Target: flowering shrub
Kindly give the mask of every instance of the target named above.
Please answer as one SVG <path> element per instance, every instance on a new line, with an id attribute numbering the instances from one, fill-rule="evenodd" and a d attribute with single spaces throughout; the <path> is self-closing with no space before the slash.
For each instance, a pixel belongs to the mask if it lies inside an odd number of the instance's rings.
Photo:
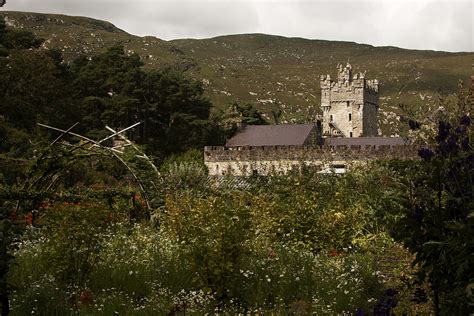
<path id="1" fill-rule="evenodd" d="M 371 303 L 367 298 L 376 297 L 383 287 L 382 280 L 374 273 L 374 263 L 362 254 L 346 253 L 333 257 L 323 254 L 319 255 L 284 245 L 270 245 L 265 242 L 256 241 L 243 252 L 238 266 L 229 269 L 221 284 L 209 283 L 208 287 L 203 287 L 201 276 L 205 271 L 211 274 L 210 267 L 197 267 L 189 246 L 174 237 L 157 231 L 149 225 L 141 224 L 130 225 L 114 224 L 101 233 L 102 245 L 97 254 L 97 260 L 84 283 L 80 285 L 67 284 L 53 275 L 60 275 L 61 266 L 46 265 L 52 241 L 44 236 L 44 231 L 32 228 L 29 239 L 22 242 L 16 255 L 16 264 L 10 277 L 18 289 L 13 295 L 12 309 L 19 313 L 44 312 L 90 314 L 163 314 L 182 311 L 202 313 L 218 310 L 232 313 L 245 312 L 268 312 L 288 313 L 294 310 L 304 310 L 319 313 L 351 313 L 358 307 L 370 308 Z M 215 273 L 213 281 L 222 275 Z"/>
<path id="2" fill-rule="evenodd" d="M 129 205 L 125 202 L 111 204 L 98 200 L 75 203 L 42 203 L 44 216 L 38 220 L 39 226 L 29 228 L 18 245 L 12 270 L 9 275 L 10 283 L 18 289 L 12 294 L 12 309 L 18 313 L 106 315 L 120 314 L 133 315 L 225 313 L 332 314 L 349 315 L 371 311 L 387 302 L 386 289 L 391 286 L 398 292 L 390 303 L 397 301 L 410 299 L 400 289 L 397 269 L 403 269 L 405 263 L 395 262 L 385 269 L 382 262 L 392 250 L 398 247 L 384 232 L 388 220 L 377 213 L 392 202 L 392 185 L 389 171 L 382 166 L 372 166 L 346 175 L 334 177 L 311 174 L 276 177 L 263 188 L 215 190 L 210 188 L 191 189 L 185 185 L 164 197 L 164 205 L 159 210 L 161 224 L 159 230 L 148 222 L 128 220 Z M 375 181 L 388 187 L 384 193 L 372 188 Z"/>

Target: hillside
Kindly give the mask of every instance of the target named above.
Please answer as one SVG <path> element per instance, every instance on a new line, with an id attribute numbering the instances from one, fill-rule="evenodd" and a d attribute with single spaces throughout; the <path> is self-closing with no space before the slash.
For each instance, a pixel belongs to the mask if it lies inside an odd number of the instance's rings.
<path id="1" fill-rule="evenodd" d="M 153 37 L 141 37 L 130 35 L 107 22 L 81 17 L 0 11 L 8 26 L 32 31 L 45 40 L 43 46 L 60 48 L 68 61 L 81 54 L 92 54 L 118 43 L 122 43 L 126 49 L 138 53 L 148 68 L 175 65 L 187 72 L 189 76 L 202 81 L 212 102 L 219 108 L 232 100 L 236 100 L 255 103 L 271 119 L 271 112 L 281 109 L 283 122 L 300 122 L 311 119 L 319 110 L 320 97 L 319 78 L 323 73 L 334 76 L 337 63 L 350 60 L 356 71 L 367 71 L 368 78 L 377 78 L 381 83 L 381 108 L 379 120 L 384 134 L 394 134 L 399 130 L 396 115 L 400 103 L 408 104 L 419 110 L 429 111 L 438 99 L 439 91 L 443 94 L 456 93 L 459 78 L 467 82 L 471 74 L 471 65 L 474 53 L 453 53 L 402 49 L 394 47 L 379 47 L 351 42 L 313 40 L 257 34 L 231 35 L 199 40 L 185 39 L 166 41 Z"/>

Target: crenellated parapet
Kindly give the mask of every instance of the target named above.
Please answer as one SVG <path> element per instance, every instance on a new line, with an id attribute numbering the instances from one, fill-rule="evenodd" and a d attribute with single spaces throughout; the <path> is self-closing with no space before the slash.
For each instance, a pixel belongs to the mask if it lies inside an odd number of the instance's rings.
<path id="1" fill-rule="evenodd" d="M 339 145 L 335 146 L 285 146 L 228 148 L 224 147 L 205 147 L 204 154 L 204 158 L 205 162 L 216 161 L 263 161 L 284 160 L 307 161 L 319 161 L 342 160 L 352 161 L 357 160 L 370 160 L 399 159 L 403 160 L 410 159 L 418 159 L 418 152 L 419 146 L 409 145 L 381 145 L 377 146 L 373 145 L 365 145 L 367 146 L 355 145 L 350 146 L 344 145 Z"/>
<path id="2" fill-rule="evenodd" d="M 304 166 L 316 166 L 321 169 L 325 166 L 336 165 L 346 169 L 347 166 L 359 163 L 366 163 L 372 160 L 382 160 L 397 159 L 401 160 L 414 159 L 418 159 L 418 152 L 419 146 L 411 145 L 389 145 L 385 144 L 361 145 L 335 145 L 311 146 L 253 146 L 237 147 L 207 146 L 204 150 L 204 162 L 207 167 L 211 176 L 226 175 L 249 176 L 256 173 L 262 175 L 268 175 L 272 173 L 284 174 L 290 170 Z"/>
<path id="3" fill-rule="evenodd" d="M 222 146 L 206 146 L 204 150 L 204 161 L 218 161 L 267 160 L 314 160 L 343 159 L 355 160 L 406 159 L 417 159 L 419 146 L 411 145 L 353 145 L 349 146 L 345 145 L 337 145 L 333 146 L 260 146 L 232 147 L 230 148 Z"/>

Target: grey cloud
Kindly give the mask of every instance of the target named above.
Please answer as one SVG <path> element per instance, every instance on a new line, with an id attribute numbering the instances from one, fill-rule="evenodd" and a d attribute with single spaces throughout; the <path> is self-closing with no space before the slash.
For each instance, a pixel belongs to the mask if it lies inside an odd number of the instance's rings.
<path id="1" fill-rule="evenodd" d="M 259 24 L 258 16 L 255 7 L 249 4 L 241 4 L 233 2 L 222 1 L 220 2 L 180 2 L 179 5 L 175 2 L 171 3 L 169 2 L 153 4 L 146 7 L 142 5 L 143 9 L 147 11 L 147 16 L 148 26 L 155 28 L 153 33 L 166 39 L 188 37 L 196 37 L 200 38 L 227 34 L 247 32 L 254 32 Z M 139 21 L 132 21 L 131 30 L 136 29 L 135 33 L 147 34 L 147 30 L 142 27 Z"/>

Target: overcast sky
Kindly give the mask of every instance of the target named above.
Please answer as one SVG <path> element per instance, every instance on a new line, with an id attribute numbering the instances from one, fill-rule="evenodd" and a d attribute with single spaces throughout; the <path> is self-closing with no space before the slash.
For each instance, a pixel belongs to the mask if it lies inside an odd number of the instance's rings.
<path id="1" fill-rule="evenodd" d="M 313 39 L 340 40 L 352 41 L 380 46 L 388 45 L 406 48 L 427 49 L 451 51 L 474 51 L 473 27 L 474 5 L 472 0 L 281 0 L 92 0 L 7 0 L 6 4 L 1 10 L 25 11 L 86 16 L 109 21 L 127 32 L 137 35 L 151 35 L 162 39 L 193 38 L 205 38 L 221 35 L 245 33 L 262 33 Z"/>

